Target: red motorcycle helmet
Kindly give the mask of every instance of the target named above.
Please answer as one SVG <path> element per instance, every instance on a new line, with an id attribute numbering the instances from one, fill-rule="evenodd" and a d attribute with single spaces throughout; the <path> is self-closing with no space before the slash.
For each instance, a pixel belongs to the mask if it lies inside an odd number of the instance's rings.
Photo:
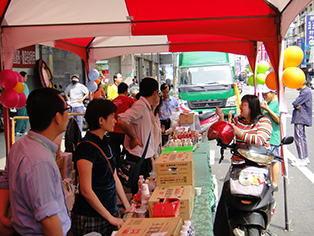
<path id="1" fill-rule="evenodd" d="M 208 140 L 212 140 L 216 139 L 216 140 L 220 139 L 224 144 L 229 144 L 232 140 L 233 139 L 235 134 L 232 125 L 225 121 L 218 121 L 213 124 L 210 127 L 207 134 L 208 138 Z"/>

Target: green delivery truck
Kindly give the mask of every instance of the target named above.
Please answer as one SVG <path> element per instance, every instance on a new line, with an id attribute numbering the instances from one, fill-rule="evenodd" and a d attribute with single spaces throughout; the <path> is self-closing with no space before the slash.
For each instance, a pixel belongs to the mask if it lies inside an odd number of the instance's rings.
<path id="1" fill-rule="evenodd" d="M 228 53 L 212 52 L 185 52 L 179 54 L 178 86 L 179 97 L 187 102 L 187 106 L 192 110 L 202 113 L 211 110 L 215 110 L 216 107 L 220 107 L 226 114 L 230 112 L 236 115 L 237 109 L 237 105 L 236 103 L 237 99 L 234 88 L 235 76 L 229 61 L 229 57 Z"/>

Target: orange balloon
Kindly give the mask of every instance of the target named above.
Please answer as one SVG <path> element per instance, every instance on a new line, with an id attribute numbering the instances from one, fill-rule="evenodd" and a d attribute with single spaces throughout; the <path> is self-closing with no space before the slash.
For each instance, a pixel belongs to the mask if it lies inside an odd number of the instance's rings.
<path id="1" fill-rule="evenodd" d="M 285 69 L 282 76 L 282 80 L 283 84 L 289 88 L 294 89 L 300 88 L 304 83 L 305 81 L 305 76 L 304 72 L 300 69 L 296 67 L 290 67 Z"/>
<path id="2" fill-rule="evenodd" d="M 100 79 L 97 79 L 93 82 L 96 82 L 97 86 L 100 82 Z"/>
<path id="3" fill-rule="evenodd" d="M 265 80 L 265 83 L 268 88 L 272 90 L 277 90 L 277 86 L 276 82 L 275 71 L 271 71 L 273 72 L 270 72 L 267 76 Z"/>
<path id="4" fill-rule="evenodd" d="M 25 85 L 21 82 L 18 82 L 14 88 L 12 89 L 19 94 L 23 93 L 25 89 Z"/>
<path id="5" fill-rule="evenodd" d="M 303 51 L 300 47 L 296 46 L 291 46 L 287 48 L 286 48 L 284 52 L 284 63 L 283 67 L 286 68 L 292 67 L 296 67 L 302 63 L 304 55 Z"/>

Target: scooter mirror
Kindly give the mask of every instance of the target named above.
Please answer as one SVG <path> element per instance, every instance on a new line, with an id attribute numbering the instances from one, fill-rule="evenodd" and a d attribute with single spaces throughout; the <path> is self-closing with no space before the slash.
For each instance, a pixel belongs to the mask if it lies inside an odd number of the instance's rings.
<path id="1" fill-rule="evenodd" d="M 283 138 L 281 142 L 281 145 L 285 145 L 290 144 L 294 142 L 294 137 L 291 136 L 287 136 Z"/>

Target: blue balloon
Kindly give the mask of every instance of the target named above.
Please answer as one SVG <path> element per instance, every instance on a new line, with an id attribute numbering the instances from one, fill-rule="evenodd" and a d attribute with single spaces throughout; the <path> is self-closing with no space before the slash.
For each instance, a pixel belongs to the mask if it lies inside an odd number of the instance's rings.
<path id="1" fill-rule="evenodd" d="M 99 73 L 98 70 L 94 69 L 90 71 L 88 75 L 88 76 L 90 80 L 90 81 L 94 81 L 99 77 Z"/>
<path id="2" fill-rule="evenodd" d="M 89 91 L 94 92 L 96 91 L 98 87 L 97 83 L 93 81 L 89 81 L 87 85 L 87 89 L 88 87 Z"/>

